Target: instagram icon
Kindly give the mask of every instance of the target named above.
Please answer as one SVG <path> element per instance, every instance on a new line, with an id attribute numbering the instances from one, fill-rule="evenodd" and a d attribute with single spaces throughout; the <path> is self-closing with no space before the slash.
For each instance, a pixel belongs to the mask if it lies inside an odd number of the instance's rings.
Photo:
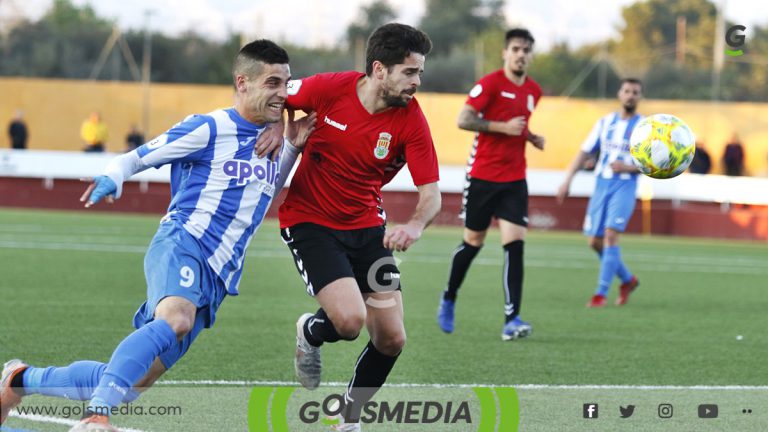
<path id="1" fill-rule="evenodd" d="M 673 406 L 670 404 L 660 404 L 658 407 L 658 416 L 661 418 L 671 418 L 673 415 Z"/>

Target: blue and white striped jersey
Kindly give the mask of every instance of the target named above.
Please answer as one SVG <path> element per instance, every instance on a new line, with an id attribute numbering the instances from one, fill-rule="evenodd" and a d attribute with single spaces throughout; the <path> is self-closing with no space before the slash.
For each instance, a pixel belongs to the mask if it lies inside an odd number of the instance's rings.
<path id="1" fill-rule="evenodd" d="M 131 162 L 132 167 L 124 178 L 148 168 L 171 163 L 171 201 L 165 218 L 177 221 L 198 241 L 208 264 L 224 283 L 230 295 L 237 295 L 246 250 L 251 239 L 263 220 L 272 201 L 279 191 L 295 160 L 298 150 L 286 143 L 277 161 L 271 161 L 267 158 L 258 158 L 254 150 L 256 141 L 265 126 L 251 123 L 240 116 L 233 107 L 214 111 L 204 115 L 191 115 L 163 134 L 135 150 L 138 160 Z"/>
<path id="2" fill-rule="evenodd" d="M 600 155 L 594 170 L 596 177 L 605 179 L 637 180 L 637 173 L 622 173 L 617 176 L 609 165 L 618 159 L 629 165 L 633 164 L 629 149 L 629 142 L 632 131 L 642 116 L 636 114 L 628 119 L 622 119 L 620 113 L 614 112 L 602 117 L 595 125 L 587 138 L 581 146 L 581 150 L 594 155 L 599 149 Z"/>

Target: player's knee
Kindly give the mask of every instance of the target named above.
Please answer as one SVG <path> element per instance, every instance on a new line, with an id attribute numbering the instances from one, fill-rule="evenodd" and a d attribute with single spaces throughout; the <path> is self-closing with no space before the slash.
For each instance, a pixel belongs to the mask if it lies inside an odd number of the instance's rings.
<path id="1" fill-rule="evenodd" d="M 174 332 L 179 340 L 191 332 L 194 326 L 194 316 L 189 316 L 185 314 L 175 314 L 168 317 L 163 318 L 167 322 Z"/>
<path id="2" fill-rule="evenodd" d="M 468 244 L 474 247 L 479 248 L 483 246 L 486 234 L 486 231 L 480 232 L 469 231 L 465 232 L 463 240 Z"/>
<path id="3" fill-rule="evenodd" d="M 179 340 L 192 331 L 195 323 L 196 308 L 190 301 L 177 297 L 165 297 L 158 305 L 155 311 L 155 319 L 161 319 L 167 322 L 177 336 Z"/>
<path id="4" fill-rule="evenodd" d="M 365 322 L 365 314 L 350 312 L 340 314 L 332 319 L 334 327 L 341 338 L 347 340 L 353 340 L 358 337 Z"/>
<path id="5" fill-rule="evenodd" d="M 389 335 L 385 337 L 380 340 L 375 344 L 378 351 L 385 355 L 390 356 L 394 356 L 399 354 L 403 349 L 405 345 L 406 341 L 406 336 L 405 332 L 400 332 L 395 334 Z"/>

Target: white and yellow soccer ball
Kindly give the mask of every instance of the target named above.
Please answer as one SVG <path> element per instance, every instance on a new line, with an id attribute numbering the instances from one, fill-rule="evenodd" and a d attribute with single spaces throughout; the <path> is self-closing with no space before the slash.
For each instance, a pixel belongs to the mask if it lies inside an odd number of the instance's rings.
<path id="1" fill-rule="evenodd" d="M 641 120 L 635 127 L 630 138 L 630 153 L 635 164 L 642 173 L 652 178 L 661 179 L 676 177 L 686 170 L 692 161 L 695 153 L 695 137 L 691 130 L 681 119 L 669 114 L 655 114 Z"/>

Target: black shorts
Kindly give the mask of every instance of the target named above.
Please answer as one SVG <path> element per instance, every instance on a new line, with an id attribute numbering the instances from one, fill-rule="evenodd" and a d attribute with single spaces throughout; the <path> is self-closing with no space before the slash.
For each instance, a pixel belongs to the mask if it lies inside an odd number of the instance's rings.
<path id="1" fill-rule="evenodd" d="M 385 230 L 384 226 L 347 230 L 338 230 L 311 223 L 302 223 L 280 230 L 283 240 L 291 251 L 298 271 L 307 286 L 307 292 L 313 296 L 330 283 L 345 277 L 354 277 L 362 293 L 400 291 L 400 274 L 391 251 L 383 246 L 383 238 Z"/>
<path id="2" fill-rule="evenodd" d="M 493 216 L 524 227 L 528 226 L 528 191 L 526 179 L 510 182 L 493 182 L 472 178 L 464 191 L 462 210 L 460 216 L 465 222 L 465 227 L 474 231 L 485 231 L 490 225 Z"/>

